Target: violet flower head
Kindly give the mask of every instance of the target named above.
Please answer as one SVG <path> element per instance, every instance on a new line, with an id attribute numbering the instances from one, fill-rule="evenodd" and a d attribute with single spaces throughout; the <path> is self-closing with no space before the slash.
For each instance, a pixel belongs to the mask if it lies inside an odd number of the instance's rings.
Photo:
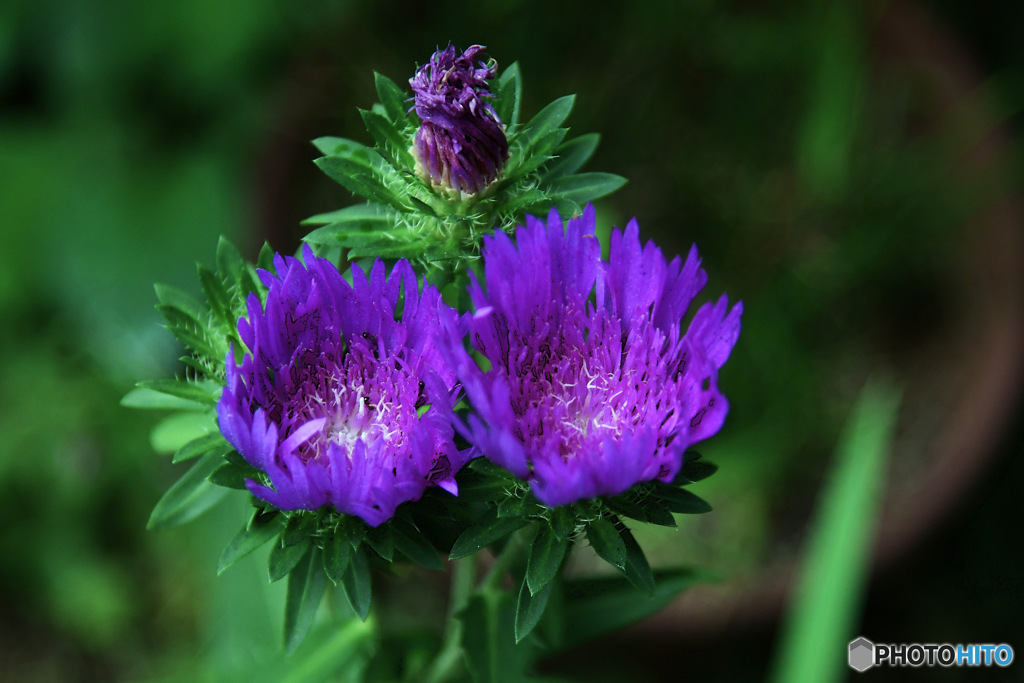
<path id="1" fill-rule="evenodd" d="M 641 481 L 671 480 L 681 467 L 686 448 L 717 433 L 729 408 L 717 385 L 717 375 L 739 336 L 742 303 L 729 308 L 726 296 L 700 307 L 684 334 L 680 322 L 707 279 L 694 246 L 684 262 L 678 256 L 669 263 L 652 241 L 641 245 L 635 220 L 624 231 L 613 230 L 609 262 L 603 261 L 595 231 L 595 211 L 592 206 L 564 226 L 556 210 L 550 213 L 546 223 L 531 216 L 516 232 L 515 244 L 503 231 L 483 240 L 485 290 L 474 278 L 469 290 L 477 312 L 468 323 L 472 346 L 491 363 L 485 372 L 459 346 L 453 354 L 456 371 L 474 411 L 459 428 L 483 455 L 530 483 L 536 498 L 551 507 L 595 497 L 619 495 Z"/>
<path id="2" fill-rule="evenodd" d="M 248 350 L 239 366 L 230 351 L 227 360 L 227 383 L 217 407 L 219 427 L 226 438 L 251 465 L 266 474 L 267 482 L 245 481 L 251 493 L 283 510 L 316 509 L 327 504 L 376 526 L 391 518 L 399 504 L 419 498 L 428 486 L 436 485 L 456 494 L 454 475 L 466 459 L 454 446 L 451 412 L 457 397 L 454 374 L 439 354 L 434 339 L 441 326 L 454 324 L 458 314 L 443 303 L 437 290 L 425 283 L 420 293 L 410 264 L 400 260 L 388 275 L 378 259 L 368 275 L 353 265 L 351 286 L 327 259 L 317 258 L 306 245 L 303 263 L 294 258 L 275 256 L 276 275 L 260 270 L 260 278 L 269 289 L 264 307 L 254 293 L 248 299 L 248 316 L 239 320 L 238 332 Z"/>
<path id="3" fill-rule="evenodd" d="M 450 46 L 433 54 L 429 62 L 418 69 L 414 77 L 409 81 L 414 94 L 414 108 L 422 123 L 416 134 L 413 152 L 418 164 L 418 171 L 436 187 L 452 191 L 460 196 L 478 193 L 496 178 L 508 156 L 508 144 L 503 124 L 487 98 L 493 97 L 486 80 L 494 77 L 496 65 L 486 61 L 485 47 L 475 44 L 460 55 L 454 47 Z"/>

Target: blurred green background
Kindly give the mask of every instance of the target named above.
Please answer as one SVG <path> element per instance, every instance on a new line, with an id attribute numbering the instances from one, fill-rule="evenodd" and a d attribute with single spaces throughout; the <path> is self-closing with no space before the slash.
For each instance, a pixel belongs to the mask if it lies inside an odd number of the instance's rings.
<path id="1" fill-rule="evenodd" d="M 341 134 L 368 142 L 356 110 L 374 103 L 373 69 L 401 82 L 439 46 L 484 43 L 500 64 L 522 63 L 526 116 L 563 93 L 579 94 L 570 123 L 575 133 L 601 132 L 603 144 L 588 168 L 624 174 L 631 182 L 599 208 L 617 225 L 637 215 L 642 231 L 671 254 L 697 242 L 709 274 L 706 299 L 725 291 L 746 302 L 743 336 L 720 381 L 733 406 L 723 433 L 701 450 L 722 469 L 698 490 L 717 510 L 671 534 L 647 534 L 661 563 L 694 562 L 722 572 L 727 581 L 678 613 L 680 621 L 625 635 L 633 642 L 552 662 L 552 671 L 611 680 L 758 680 L 768 669 L 786 582 L 844 419 L 867 377 L 883 371 L 904 387 L 878 558 L 860 633 L 878 642 L 1022 642 L 1022 547 L 1010 530 L 1021 482 L 1020 329 L 1021 318 L 1020 129 L 1024 99 L 1024 5 L 1010 2 L 822 3 L 806 1 L 624 5 L 567 0 L 561 3 L 287 3 L 280 0 L 156 3 L 13 0 L 0 7 L 0 541 L 0 671 L 11 680 L 280 680 L 292 665 L 278 656 L 283 585 L 266 585 L 260 556 L 214 577 L 219 550 L 244 520 L 246 501 L 234 496 L 198 522 L 170 531 L 146 533 L 148 511 L 180 471 L 151 447 L 149 432 L 160 416 L 121 408 L 118 401 L 137 379 L 174 374 L 178 352 L 154 311 L 154 280 L 198 292 L 193 262 L 211 263 L 219 234 L 230 236 L 252 258 L 263 241 L 289 252 L 302 236 L 301 218 L 350 203 L 352 198 L 313 167 L 312 137 Z M 896 671 L 932 681 L 976 677 L 978 671 Z"/>

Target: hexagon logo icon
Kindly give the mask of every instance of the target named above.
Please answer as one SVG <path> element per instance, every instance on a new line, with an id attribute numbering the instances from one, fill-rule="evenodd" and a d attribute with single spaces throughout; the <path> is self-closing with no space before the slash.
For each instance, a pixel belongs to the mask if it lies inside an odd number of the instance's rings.
<path id="1" fill-rule="evenodd" d="M 849 649 L 848 662 L 850 667 L 859 672 L 863 672 L 870 668 L 874 665 L 874 644 L 862 636 L 849 643 Z"/>

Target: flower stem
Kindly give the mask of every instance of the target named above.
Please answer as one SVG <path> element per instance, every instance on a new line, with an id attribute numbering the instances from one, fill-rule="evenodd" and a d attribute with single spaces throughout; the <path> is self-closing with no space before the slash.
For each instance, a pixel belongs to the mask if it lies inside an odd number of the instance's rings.
<path id="1" fill-rule="evenodd" d="M 451 585 L 447 615 L 447 620 L 442 647 L 429 670 L 426 680 L 430 683 L 441 683 L 452 679 L 458 672 L 461 662 L 462 623 L 457 616 L 466 605 L 472 593 L 475 576 L 474 558 L 468 557 L 452 561 L 451 576 Z"/>
<path id="2" fill-rule="evenodd" d="M 514 532 L 503 549 L 497 556 L 494 563 L 481 583 L 478 592 L 483 593 L 493 592 L 499 588 L 499 584 L 515 561 L 519 558 L 527 546 L 527 536 L 531 527 L 524 527 Z"/>

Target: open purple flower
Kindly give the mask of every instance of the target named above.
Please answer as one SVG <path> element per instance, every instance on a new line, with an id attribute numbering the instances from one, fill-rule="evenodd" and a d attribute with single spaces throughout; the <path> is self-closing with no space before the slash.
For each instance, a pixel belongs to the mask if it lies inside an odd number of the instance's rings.
<path id="1" fill-rule="evenodd" d="M 304 251 L 305 265 L 296 258 L 275 256 L 276 275 L 260 270 L 260 278 L 269 289 L 264 307 L 254 293 L 248 299 L 248 316 L 239 320 L 238 333 L 248 349 L 239 367 L 230 352 L 227 359 L 227 385 L 217 406 L 219 426 L 225 437 L 249 463 L 266 474 L 271 486 L 247 479 L 251 493 L 283 510 L 316 509 L 327 504 L 376 526 L 392 517 L 398 504 L 420 498 L 427 486 L 438 485 L 455 494 L 454 474 L 466 459 L 454 446 L 450 415 L 457 397 L 454 374 L 440 356 L 434 341 L 438 329 L 455 322 L 457 313 L 443 303 L 437 290 L 425 284 L 420 294 L 416 277 L 408 263 L 400 260 L 387 276 L 384 264 L 378 259 L 368 275 L 353 265 L 351 286 L 328 260 L 315 257 L 307 245 Z"/>
<path id="2" fill-rule="evenodd" d="M 610 262 L 602 261 L 600 244 L 594 235 L 595 211 L 589 205 L 581 216 L 564 224 L 554 209 L 545 222 L 531 217 L 516 231 L 516 244 L 502 231 L 483 241 L 485 291 L 474 278 L 469 291 L 477 311 L 469 322 L 471 345 L 490 362 L 485 372 L 459 347 L 453 362 L 474 412 L 460 429 L 485 456 L 529 482 L 538 500 L 551 507 L 603 495 L 616 495 L 641 482 L 657 479 L 669 482 L 679 470 L 685 449 L 719 431 L 729 406 L 717 386 L 717 375 L 739 336 L 742 303 L 729 308 L 726 296 L 700 307 L 684 334 L 680 323 L 707 278 L 693 247 L 684 263 L 677 257 L 668 263 L 654 243 L 640 244 L 636 220 L 611 235 Z"/>
<path id="3" fill-rule="evenodd" d="M 414 94 L 414 108 L 422 123 L 416 135 L 413 150 L 420 171 L 434 186 L 469 195 L 479 192 L 496 178 L 508 155 L 508 145 L 503 125 L 487 98 L 492 97 L 486 81 L 495 75 L 495 64 L 486 62 L 485 47 L 478 45 L 471 46 L 460 56 L 454 46 L 450 46 L 433 54 L 429 62 L 420 68 L 409 82 Z"/>

